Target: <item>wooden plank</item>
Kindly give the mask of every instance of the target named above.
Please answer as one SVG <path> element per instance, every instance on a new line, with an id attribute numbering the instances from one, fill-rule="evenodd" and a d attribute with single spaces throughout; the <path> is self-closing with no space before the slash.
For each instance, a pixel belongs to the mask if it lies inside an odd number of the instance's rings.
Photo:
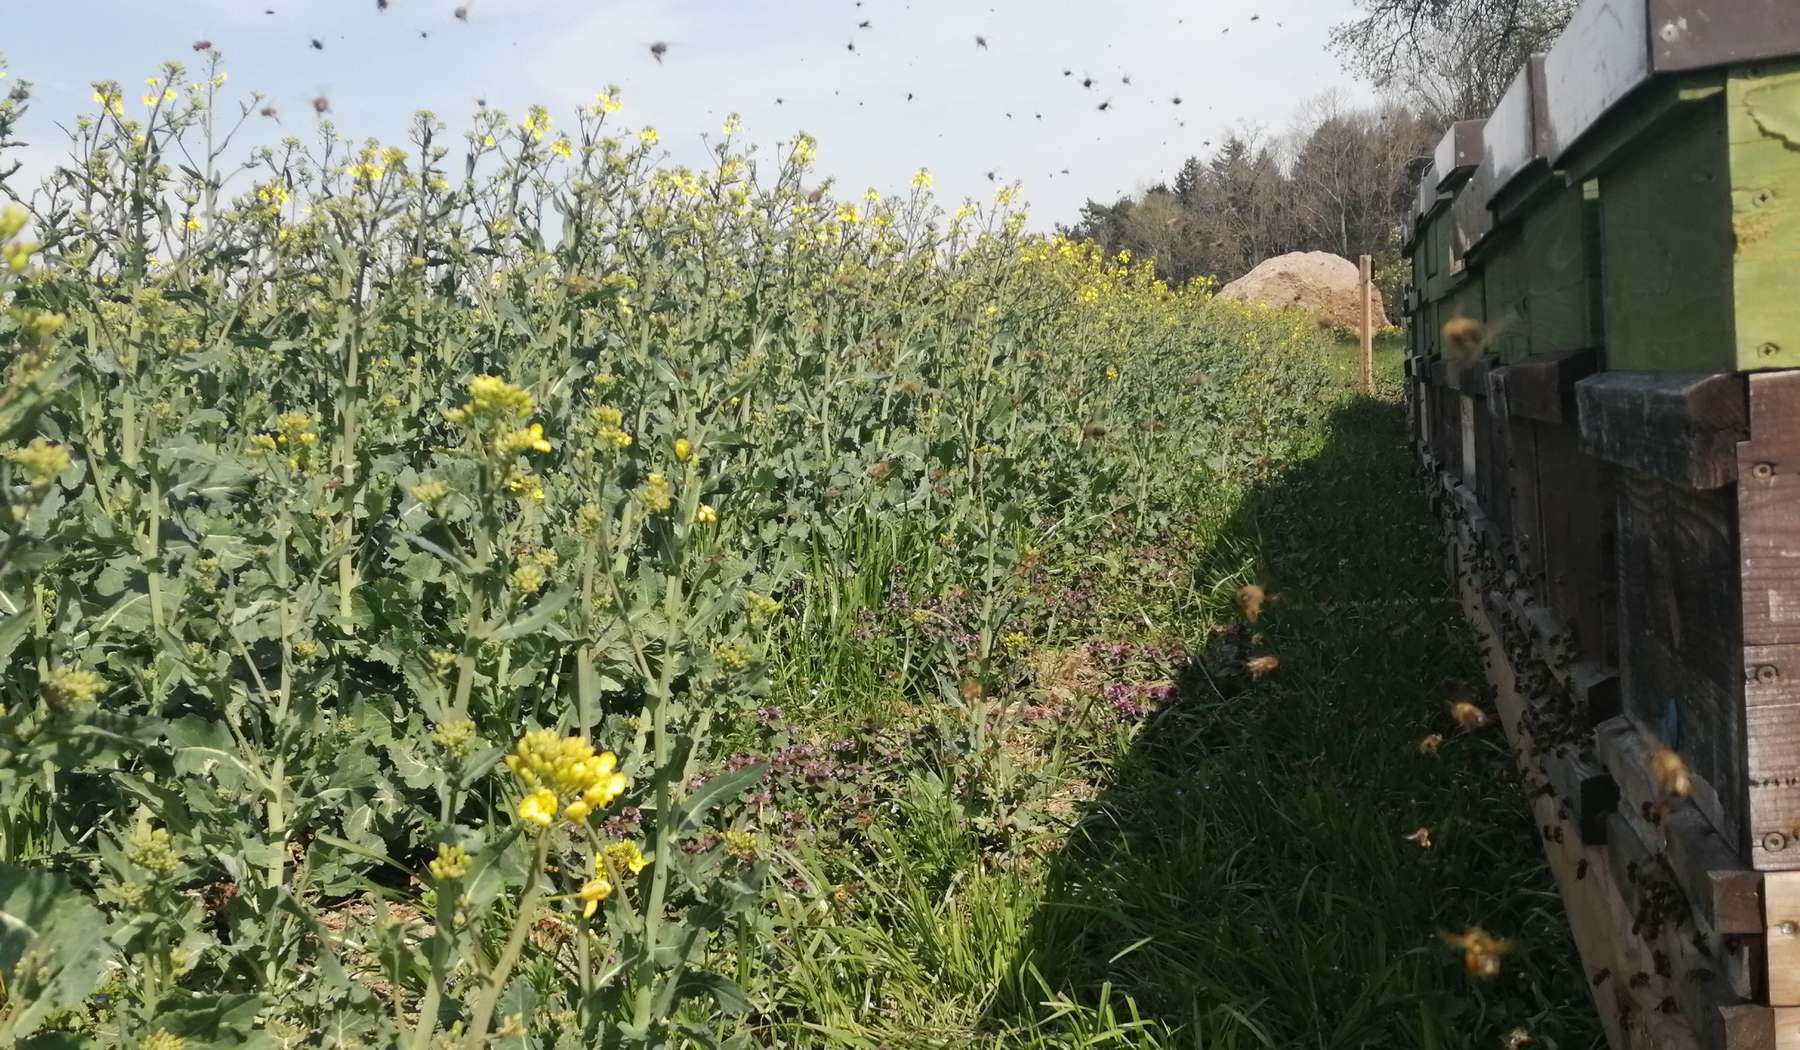
<path id="1" fill-rule="evenodd" d="M 1800 868 L 1800 371 L 1757 375 L 1750 378 L 1750 437 L 1738 447 L 1737 516 L 1738 520 L 1746 748 L 1747 822 L 1756 867 L 1768 870 Z"/>
<path id="2" fill-rule="evenodd" d="M 1625 716 L 1604 722 L 1595 732 L 1595 746 L 1600 762 L 1616 784 L 1619 795 L 1619 813 L 1650 852 L 1663 854 L 1693 912 L 1709 931 L 1721 935 L 1745 935 L 1762 933 L 1761 875 L 1749 868 L 1691 798 L 1670 803 L 1649 768 L 1648 733 Z M 1652 821 L 1647 814 L 1660 807 L 1663 811 Z"/>
<path id="3" fill-rule="evenodd" d="M 1538 486 L 1538 463 L 1536 449 L 1536 427 L 1528 421 L 1508 420 L 1507 473 L 1510 486 L 1509 501 L 1513 519 L 1512 542 L 1523 586 L 1535 591 L 1543 587 L 1543 567 Z"/>
<path id="4" fill-rule="evenodd" d="M 1731 239 L 1734 250 L 1731 275 L 1734 312 L 1735 367 L 1743 370 L 1800 367 L 1800 297 L 1793 293 L 1793 278 L 1800 254 L 1800 149 L 1800 61 L 1780 65 L 1734 69 L 1726 84 Z M 1790 36 L 1800 36 L 1800 18 L 1789 13 Z"/>
<path id="5" fill-rule="evenodd" d="M 1715 101 L 1680 108 L 1656 125 L 1654 134 L 1640 134 L 1599 179 L 1603 212 L 1602 261 L 1607 367 L 1634 370 L 1728 371 L 1737 367 L 1732 334 L 1732 275 L 1733 243 L 1727 125 L 1723 106 Z"/>
<path id="6" fill-rule="evenodd" d="M 1534 55 L 1518 72 L 1489 118 L 1483 133 L 1483 160 L 1474 179 L 1476 191 L 1487 205 L 1492 206 L 1497 196 L 1534 162 L 1544 163 L 1548 145 L 1548 132 L 1543 74 L 1543 55 Z"/>
<path id="7" fill-rule="evenodd" d="M 1506 411 L 1513 416 L 1555 424 L 1573 423 L 1576 418 L 1575 384 L 1595 372 L 1599 355 L 1593 351 L 1564 351 L 1534 355 L 1508 365 L 1502 372 Z"/>
<path id="8" fill-rule="evenodd" d="M 1536 443 L 1539 472 L 1538 496 L 1545 567 L 1545 598 L 1550 608 L 1574 630 L 1576 643 L 1572 656 L 1589 659 L 1604 667 L 1617 666 L 1619 648 L 1616 556 L 1613 549 L 1616 520 L 1614 469 L 1581 451 L 1574 428 L 1537 424 Z"/>
<path id="9" fill-rule="evenodd" d="M 1800 52 L 1800 19 L 1794 19 L 1791 0 L 1732 0 L 1726 4 L 1716 0 L 1651 0 L 1650 11 L 1652 68 L 1660 74 L 1790 55 Z"/>
<path id="10" fill-rule="evenodd" d="M 1654 1003 L 1639 1001 L 1640 991 L 1629 986 L 1615 912 L 1621 908 L 1606 872 L 1605 850 L 1582 845 L 1577 835 L 1565 834 L 1563 843 L 1544 838 L 1544 847 L 1565 906 L 1572 933 L 1595 1000 L 1596 1008 L 1611 1047 L 1624 1048 L 1629 1016 L 1654 1007 Z M 1516 690 L 1510 664 L 1499 641 L 1497 625 L 1487 615 L 1481 596 L 1462 573 L 1453 573 L 1465 613 L 1475 625 L 1491 683 L 1495 688 L 1500 720 L 1517 755 L 1530 752 L 1532 742 L 1521 737 L 1523 702 Z M 1556 821 L 1557 801 L 1535 792 L 1530 802 L 1535 821 L 1542 825 Z M 1473 554 L 1466 541 L 1451 544 L 1451 554 L 1458 563 L 1468 563 Z"/>
<path id="11" fill-rule="evenodd" d="M 1563 187 L 1548 195 L 1524 216 L 1523 225 L 1528 274 L 1530 352 L 1534 354 L 1596 348 L 1598 344 L 1590 317 L 1588 270 L 1598 264 L 1586 239 L 1585 200 L 1580 186 Z"/>
<path id="12" fill-rule="evenodd" d="M 1576 12 L 1545 58 L 1545 67 L 1551 158 L 1557 159 L 1650 76 L 1648 9 L 1644 0 L 1588 0 Z"/>
<path id="13" fill-rule="evenodd" d="M 1771 1006 L 1800 1006 L 1800 872 L 1769 872 L 1764 875 L 1764 909 L 1768 980 L 1768 999 Z"/>
<path id="14" fill-rule="evenodd" d="M 1579 381 L 1576 386 L 1582 448 L 1591 455 L 1665 481 L 1695 489 L 1714 489 L 1731 483 L 1736 477 L 1737 443 L 1745 438 L 1747 423 L 1744 378 L 1730 373 L 1652 372 L 1607 371 Z"/>
<path id="15" fill-rule="evenodd" d="M 1614 813 L 1608 822 L 1607 849 L 1612 871 L 1633 917 L 1629 933 L 1639 938 L 1651 949 L 1651 969 L 1643 974 L 1659 1002 L 1672 999 L 1704 1047 L 1719 1047 L 1726 1041 L 1721 1008 L 1743 1004 L 1743 999 L 1719 970 L 1727 965 L 1721 941 L 1709 931 L 1697 931 L 1663 855 L 1654 854 L 1622 815 Z"/>
<path id="16" fill-rule="evenodd" d="M 1735 504 L 1730 490 L 1698 492 L 1627 472 L 1622 477 L 1618 503 L 1619 625 L 1622 704 L 1626 712 L 1679 754 L 1690 770 L 1716 793 L 1700 797 L 1708 817 L 1734 847 L 1744 843 L 1744 753 L 1745 729 Z"/>

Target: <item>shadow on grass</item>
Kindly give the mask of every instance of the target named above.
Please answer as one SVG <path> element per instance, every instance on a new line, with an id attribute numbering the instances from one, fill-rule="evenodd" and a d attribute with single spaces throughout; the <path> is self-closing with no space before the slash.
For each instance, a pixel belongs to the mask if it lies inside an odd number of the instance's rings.
<path id="1" fill-rule="evenodd" d="M 990 1016 L 1002 1029 L 1045 1016 L 1057 999 L 1086 1006 L 1130 997 L 1163 1046 L 1496 1047 L 1517 1026 L 1530 1031 L 1536 1048 L 1601 1046 L 1584 979 L 1526 805 L 1497 730 L 1446 741 L 1438 758 L 1422 756 L 1417 742 L 1428 733 L 1451 734 L 1445 706 L 1458 683 L 1480 681 L 1472 636 L 1456 613 L 1425 498 L 1413 478 L 1399 409 L 1392 401 L 1361 398 L 1332 414 L 1322 449 L 1249 492 L 1194 568 L 1202 589 L 1253 563 L 1277 596 L 1256 628 L 1281 668 L 1261 683 L 1247 683 L 1219 666 L 1188 675 L 1170 704 L 1149 719 L 1122 759 L 1094 776 L 1103 785 L 1055 861 L 1015 971 L 1023 976 Z M 1438 933 L 1480 925 L 1520 946 L 1494 982 L 1472 982 Z M 1208 646 L 1205 617 L 1194 616 L 1184 643 L 1195 654 Z M 1429 849 L 1405 837 L 1429 828 Z"/>

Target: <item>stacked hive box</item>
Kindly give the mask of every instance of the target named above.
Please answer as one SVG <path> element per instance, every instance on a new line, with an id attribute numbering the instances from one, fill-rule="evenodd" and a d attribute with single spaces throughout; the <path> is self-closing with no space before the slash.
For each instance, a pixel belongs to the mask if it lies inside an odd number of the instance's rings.
<path id="1" fill-rule="evenodd" d="M 1408 408 L 1418 457 L 1435 480 L 1464 606 L 1482 631 L 1492 684 L 1509 734 L 1539 791 L 1534 802 L 1613 1046 L 1800 1047 L 1800 370 L 1800 270 L 1800 11 L 1784 0 L 1587 0 L 1557 45 L 1522 69 L 1491 116 L 1452 127 L 1421 174 L 1410 249 Z M 1676 785 L 1664 749 L 1680 757 L 1689 784 Z"/>

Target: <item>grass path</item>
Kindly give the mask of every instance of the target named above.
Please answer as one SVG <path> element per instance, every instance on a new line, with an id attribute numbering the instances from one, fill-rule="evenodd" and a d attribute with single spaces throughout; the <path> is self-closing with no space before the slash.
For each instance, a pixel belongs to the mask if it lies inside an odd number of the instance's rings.
<path id="1" fill-rule="evenodd" d="M 1480 697 L 1473 639 L 1454 608 L 1424 499 L 1410 471 L 1390 358 L 1377 399 L 1351 397 L 1347 369 L 1320 413 L 1309 450 L 1196 516 L 1166 550 L 1187 568 L 1173 574 L 1148 573 L 1144 552 L 1118 552 L 1096 638 L 1179 641 L 1197 659 L 1170 702 L 1136 726 L 1057 734 L 1033 769 L 1049 831 L 998 853 L 968 829 L 967 817 L 917 784 L 867 869 L 874 905 L 867 921 L 803 943 L 786 965 L 810 1020 L 780 1031 L 793 1046 L 1500 1047 L 1515 1028 L 1530 1032 L 1535 1047 L 1592 1048 L 1600 1039 L 1567 929 L 1499 729 L 1457 737 L 1445 711 L 1454 696 Z M 1258 684 L 1236 680 L 1217 662 L 1236 587 L 1259 576 L 1277 596 L 1257 627 L 1281 668 Z M 1498 980 L 1474 982 L 1438 933 L 1479 925 L 1518 944 Z M 1421 755 L 1417 741 L 1431 732 L 1447 736 L 1438 757 Z M 1077 799 L 1060 825 L 1056 800 Z M 1429 849 L 1405 837 L 1427 828 Z"/>

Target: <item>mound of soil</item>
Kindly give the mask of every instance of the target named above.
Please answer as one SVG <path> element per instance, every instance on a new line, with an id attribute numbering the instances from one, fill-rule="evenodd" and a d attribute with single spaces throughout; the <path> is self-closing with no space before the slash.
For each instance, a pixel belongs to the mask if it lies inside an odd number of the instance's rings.
<path id="1" fill-rule="evenodd" d="M 1290 253 L 1265 260 L 1244 276 L 1226 285 L 1219 293 L 1219 298 L 1269 304 L 1273 307 L 1305 309 L 1315 315 L 1323 326 L 1355 332 L 1361 324 L 1360 277 L 1357 263 L 1328 252 L 1313 251 Z M 1379 289 L 1373 291 L 1375 324 L 1378 329 L 1389 325 Z"/>

